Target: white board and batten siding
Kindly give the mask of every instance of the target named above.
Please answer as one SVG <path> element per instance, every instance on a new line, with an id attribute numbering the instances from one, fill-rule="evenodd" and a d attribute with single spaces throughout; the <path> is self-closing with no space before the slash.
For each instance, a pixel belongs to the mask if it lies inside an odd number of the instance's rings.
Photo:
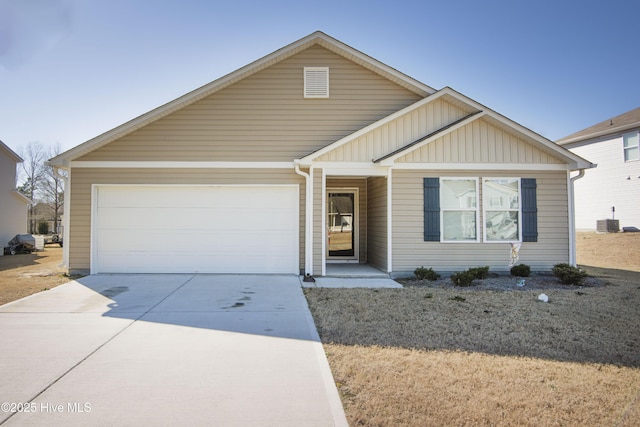
<path id="1" fill-rule="evenodd" d="M 92 252 L 91 271 L 97 273 L 255 273 L 299 274 L 299 189 L 296 185 L 96 185 L 93 188 Z"/>

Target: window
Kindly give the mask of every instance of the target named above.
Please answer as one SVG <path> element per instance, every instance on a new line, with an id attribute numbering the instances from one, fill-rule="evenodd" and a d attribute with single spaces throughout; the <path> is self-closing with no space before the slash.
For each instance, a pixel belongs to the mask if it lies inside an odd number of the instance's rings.
<path id="1" fill-rule="evenodd" d="M 441 178 L 440 185 L 440 196 L 442 241 L 478 241 L 478 206 L 477 202 L 478 188 L 478 180 L 475 178 Z"/>
<path id="2" fill-rule="evenodd" d="M 329 67 L 304 67 L 304 98 L 329 98 Z"/>
<path id="3" fill-rule="evenodd" d="M 623 142 L 624 160 L 625 162 L 637 160 L 640 160 L 640 133 L 636 131 L 623 135 Z"/>
<path id="4" fill-rule="evenodd" d="M 520 217 L 521 219 L 520 206 L 520 180 L 517 178 L 483 178 L 483 188 L 484 210 L 483 214 L 484 222 L 484 242 L 516 242 L 521 240 Z"/>
<path id="5" fill-rule="evenodd" d="M 424 177 L 424 242 L 480 242 L 477 223 L 480 224 L 478 204 L 478 178 L 450 178 Z M 482 208 L 484 227 L 483 242 L 538 242 L 537 182 L 535 178 L 482 178 L 483 197 Z"/>

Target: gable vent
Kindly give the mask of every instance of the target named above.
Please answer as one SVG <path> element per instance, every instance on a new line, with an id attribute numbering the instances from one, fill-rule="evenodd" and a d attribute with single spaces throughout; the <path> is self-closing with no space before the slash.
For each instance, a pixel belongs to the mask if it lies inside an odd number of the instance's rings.
<path id="1" fill-rule="evenodd" d="M 329 67 L 304 67 L 304 98 L 329 98 Z"/>

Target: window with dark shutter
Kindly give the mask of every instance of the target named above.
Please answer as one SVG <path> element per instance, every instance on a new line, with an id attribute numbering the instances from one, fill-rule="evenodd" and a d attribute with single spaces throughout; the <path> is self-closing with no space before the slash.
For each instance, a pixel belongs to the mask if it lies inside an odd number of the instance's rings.
<path id="1" fill-rule="evenodd" d="M 538 238 L 537 223 L 537 186 L 536 179 L 528 178 L 521 178 L 522 204 L 522 224 L 523 242 L 537 242 Z"/>
<path id="2" fill-rule="evenodd" d="M 424 241 L 440 241 L 440 182 L 439 178 L 424 178 Z"/>

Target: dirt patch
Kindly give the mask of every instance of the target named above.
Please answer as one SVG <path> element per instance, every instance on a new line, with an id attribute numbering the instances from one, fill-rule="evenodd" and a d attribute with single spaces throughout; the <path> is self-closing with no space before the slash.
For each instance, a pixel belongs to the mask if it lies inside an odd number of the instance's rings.
<path id="1" fill-rule="evenodd" d="M 65 269 L 61 267 L 63 249 L 57 246 L 46 246 L 45 250 L 28 254 L 8 255 L 0 257 L 0 305 L 13 301 L 38 292 L 47 290 L 69 281 L 69 277 L 65 275 Z"/>
<path id="2" fill-rule="evenodd" d="M 517 281 L 510 277 L 489 278 L 486 282 L 471 288 L 456 288 L 445 282 L 401 289 L 305 289 L 306 294 L 351 425 L 383 426 L 408 425 L 638 425 L 640 421 L 640 334 L 636 327 L 640 322 L 640 234 L 599 235 L 594 233 L 579 233 L 578 238 L 578 261 L 588 273 L 598 276 L 579 287 L 560 285 L 553 276 L 539 275 L 527 280 L 524 289 L 516 286 Z M 539 302 L 537 297 L 543 290 L 549 297 L 549 303 Z"/>

